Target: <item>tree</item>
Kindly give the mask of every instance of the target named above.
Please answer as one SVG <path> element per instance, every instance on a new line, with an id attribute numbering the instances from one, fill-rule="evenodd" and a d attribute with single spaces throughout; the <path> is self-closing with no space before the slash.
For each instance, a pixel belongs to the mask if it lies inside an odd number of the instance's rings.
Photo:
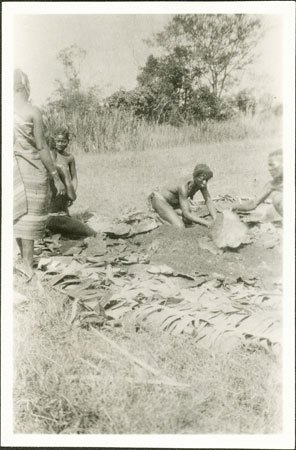
<path id="1" fill-rule="evenodd" d="M 254 50 L 261 35 L 261 20 L 252 16 L 240 14 L 231 15 L 213 14 L 200 14 L 198 15 L 175 15 L 162 32 L 156 34 L 152 40 L 147 42 L 163 49 L 167 55 L 171 55 L 177 48 L 182 48 L 186 55 L 186 68 L 190 74 L 195 72 L 199 77 L 194 77 L 194 81 L 198 81 L 202 84 L 207 84 L 210 88 L 212 93 L 220 99 L 225 89 L 245 67 L 253 61 L 254 55 Z"/>
<path id="2" fill-rule="evenodd" d="M 208 86 L 202 86 L 194 91 L 190 99 L 190 103 L 188 105 L 187 115 L 189 120 L 197 120 L 202 121 L 208 119 L 220 119 L 219 115 L 220 113 L 220 102 L 216 95 L 211 92 Z"/>
<path id="3" fill-rule="evenodd" d="M 256 100 L 254 96 L 251 92 L 251 91 L 247 89 L 243 89 L 237 93 L 236 98 L 237 107 L 244 113 L 248 113 L 251 112 L 254 116 L 256 109 Z"/>
<path id="4" fill-rule="evenodd" d="M 195 68 L 190 68 L 190 55 L 185 47 L 176 46 L 171 53 L 161 57 L 149 56 L 144 67 L 141 68 L 137 79 L 140 87 L 149 91 L 150 100 L 150 105 L 154 112 L 149 116 L 155 119 L 157 123 L 167 122 L 176 124 L 185 120 L 189 103 L 193 93 L 193 87 L 201 72 Z"/>
<path id="5" fill-rule="evenodd" d="M 147 120 L 154 120 L 153 110 L 154 96 L 149 87 L 143 87 L 139 86 L 132 90 L 128 91 L 121 89 L 113 93 L 112 95 L 105 99 L 104 106 L 110 109 L 117 109 L 126 112 L 130 113 L 130 112 L 134 113 L 136 117 L 140 119 L 144 118 Z"/>
<path id="6" fill-rule="evenodd" d="M 57 54 L 57 59 L 62 65 L 63 69 L 64 79 L 56 79 L 56 88 L 53 94 L 52 98 L 48 99 L 47 109 L 49 107 L 58 110 L 63 110 L 66 116 L 72 114 L 74 111 L 81 115 L 91 110 L 95 110 L 100 108 L 100 91 L 98 86 L 92 86 L 87 89 L 83 89 L 81 85 L 81 80 L 80 67 L 86 55 L 86 51 L 75 45 L 70 45 L 72 46 L 63 49 Z"/>
<path id="7" fill-rule="evenodd" d="M 62 64 L 64 70 L 64 74 L 66 78 L 66 84 L 68 89 L 74 92 L 79 90 L 81 84 L 80 77 L 80 65 L 86 55 L 86 50 L 82 49 L 76 45 L 71 45 L 70 47 L 62 49 L 59 53 L 57 57 L 58 61 Z M 56 80 L 60 87 L 64 87 L 64 83 L 59 80 Z"/>
<path id="8" fill-rule="evenodd" d="M 80 68 L 86 55 L 86 51 L 75 45 L 63 49 L 58 53 L 57 60 L 61 63 L 63 70 L 63 78 L 56 80 L 56 89 L 47 101 L 46 105 L 43 108 L 43 115 L 47 130 L 47 137 L 49 143 L 57 127 L 63 125 L 67 125 L 70 130 L 70 134 L 75 137 L 76 143 L 87 151 L 94 132 L 94 118 L 101 110 L 101 102 L 99 86 L 94 86 L 84 89 L 81 82 L 81 73 Z"/>
<path id="9" fill-rule="evenodd" d="M 190 62 L 191 58 L 190 54 L 186 48 L 177 46 L 166 56 L 156 58 L 152 54 L 148 58 L 146 64 L 141 70 L 141 71 L 137 78 L 140 85 L 145 86 L 149 85 L 151 87 L 168 96 L 173 96 L 174 100 L 180 105 L 186 105 L 188 98 L 196 80 L 201 74 L 199 69 L 190 67 Z"/>

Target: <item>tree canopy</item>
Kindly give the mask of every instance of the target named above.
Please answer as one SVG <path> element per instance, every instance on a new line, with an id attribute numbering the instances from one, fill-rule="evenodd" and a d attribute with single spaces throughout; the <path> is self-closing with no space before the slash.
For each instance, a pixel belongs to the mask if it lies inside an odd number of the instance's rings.
<path id="1" fill-rule="evenodd" d="M 163 30 L 152 37 L 148 42 L 151 47 L 156 46 L 161 50 L 158 57 L 152 54 L 148 57 L 144 66 L 139 69 L 136 88 L 129 91 L 121 89 L 103 100 L 100 95 L 100 90 L 97 85 L 87 89 L 81 89 L 80 65 L 83 63 L 86 52 L 75 45 L 62 49 L 57 57 L 63 68 L 64 76 L 63 81 L 57 80 L 57 88 L 47 107 L 52 111 L 62 111 L 65 118 L 73 113 L 83 117 L 90 112 L 99 113 L 103 109 L 108 112 L 118 110 L 133 114 L 135 118 L 157 123 L 167 123 L 178 126 L 184 123 L 194 123 L 201 120 L 223 120 L 234 115 L 239 111 L 255 113 L 256 101 L 247 89 L 235 94 L 234 88 L 231 93 L 227 87 L 235 88 L 237 77 L 253 61 L 255 48 L 262 33 L 261 21 L 257 16 L 238 14 L 233 15 L 217 14 L 175 15 Z"/>
<path id="2" fill-rule="evenodd" d="M 215 95 L 220 98 L 227 85 L 234 80 L 235 76 L 254 60 L 254 51 L 262 32 L 261 20 L 254 16 L 241 14 L 228 15 L 222 14 L 200 14 L 196 15 L 175 15 L 162 32 L 155 35 L 150 44 L 158 46 L 168 55 L 172 55 L 176 48 L 182 49 L 183 53 L 187 55 L 186 68 L 190 73 L 195 72 L 199 74 L 199 83 L 207 84 Z"/>

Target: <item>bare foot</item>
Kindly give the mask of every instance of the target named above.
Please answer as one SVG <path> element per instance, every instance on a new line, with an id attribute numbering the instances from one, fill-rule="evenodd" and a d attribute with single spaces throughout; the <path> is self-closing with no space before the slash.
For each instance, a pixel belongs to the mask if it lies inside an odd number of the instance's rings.
<path id="1" fill-rule="evenodd" d="M 35 272 L 34 271 L 32 267 L 27 263 L 23 261 L 17 261 L 14 265 L 14 270 L 18 273 L 22 275 L 27 278 L 26 280 L 27 284 L 33 277 Z"/>

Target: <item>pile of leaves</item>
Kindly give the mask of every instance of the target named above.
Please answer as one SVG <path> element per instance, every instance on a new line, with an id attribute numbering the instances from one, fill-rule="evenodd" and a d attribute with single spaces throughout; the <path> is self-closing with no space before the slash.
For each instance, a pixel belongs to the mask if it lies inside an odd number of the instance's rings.
<path id="1" fill-rule="evenodd" d="M 154 213 L 149 213 L 141 211 L 135 211 L 126 214 L 122 216 L 115 221 L 114 222 L 109 219 L 105 217 L 99 216 L 93 213 L 88 221 L 88 225 L 92 228 L 98 233 L 103 233 L 112 238 L 125 238 L 134 236 L 140 234 L 149 232 L 159 227 L 161 223 L 157 217 Z"/>

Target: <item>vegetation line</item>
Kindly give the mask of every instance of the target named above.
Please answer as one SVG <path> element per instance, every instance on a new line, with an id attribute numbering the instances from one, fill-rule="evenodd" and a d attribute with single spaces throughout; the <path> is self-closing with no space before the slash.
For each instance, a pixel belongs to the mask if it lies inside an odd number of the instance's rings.
<path id="1" fill-rule="evenodd" d="M 279 130 L 279 119 L 282 114 L 282 104 L 278 102 L 274 96 L 263 89 L 245 88 L 240 87 L 240 75 L 245 72 L 256 57 L 255 49 L 260 38 L 265 32 L 261 18 L 242 14 L 228 15 L 193 15 L 175 15 L 165 28 L 146 42 L 153 49 L 158 48 L 158 57 L 152 54 L 148 57 L 145 65 L 139 68 L 136 87 L 129 91 L 122 88 L 105 98 L 100 85 L 87 87 L 82 85 L 81 68 L 87 52 L 76 45 L 60 50 L 57 57 L 63 71 L 63 78 L 56 80 L 56 89 L 50 96 L 43 107 L 44 120 L 47 129 L 49 146 L 54 146 L 53 137 L 57 127 L 65 125 L 69 128 L 71 139 L 71 152 L 108 153 L 134 150 L 159 149 L 188 144 L 267 136 L 276 134 Z"/>

